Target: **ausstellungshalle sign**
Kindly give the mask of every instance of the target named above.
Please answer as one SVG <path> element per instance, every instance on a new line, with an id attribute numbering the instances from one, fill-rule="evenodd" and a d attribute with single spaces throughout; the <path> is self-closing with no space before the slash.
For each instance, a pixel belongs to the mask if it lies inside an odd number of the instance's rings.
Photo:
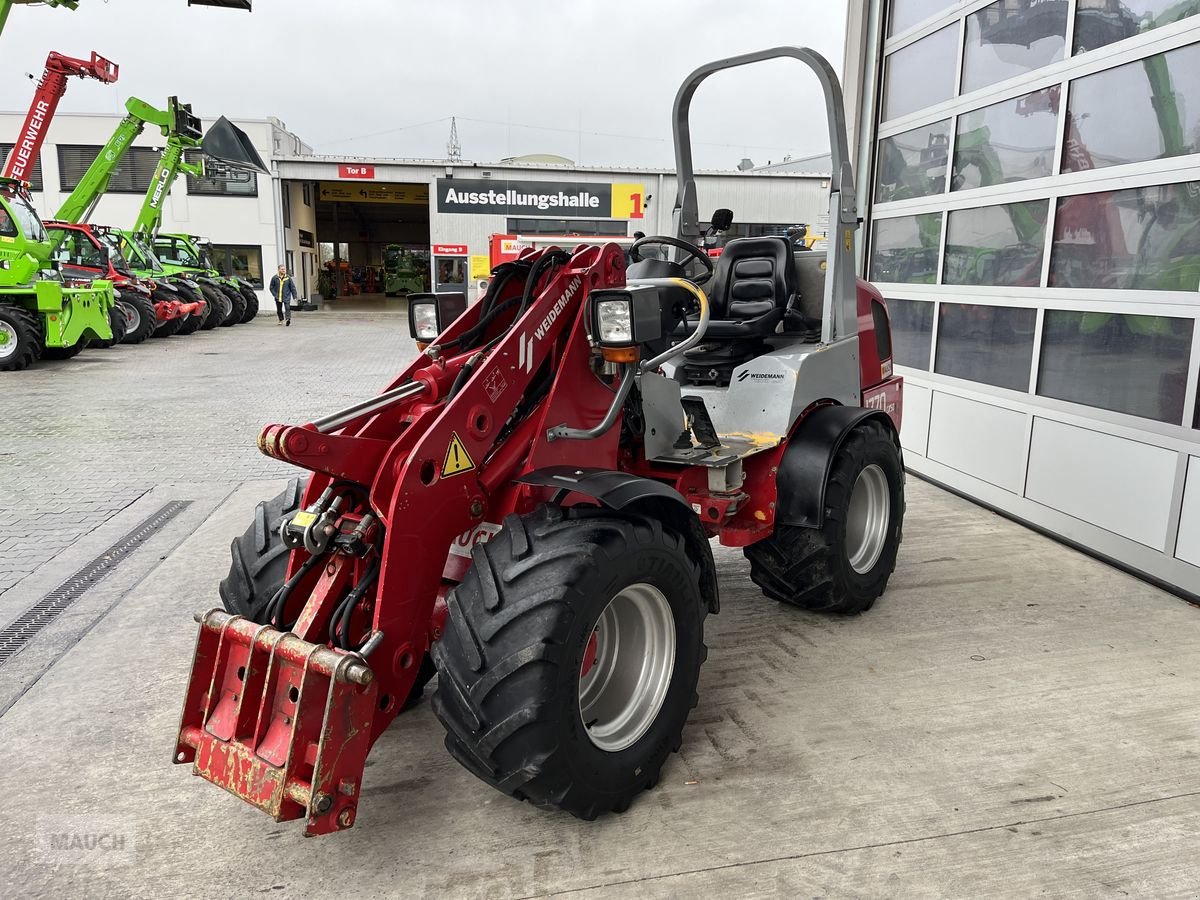
<path id="1" fill-rule="evenodd" d="M 518 216 L 561 216 L 565 218 L 641 218 L 641 185 L 616 185 L 603 183 L 441 178 L 437 180 L 437 210 L 441 213 Z"/>

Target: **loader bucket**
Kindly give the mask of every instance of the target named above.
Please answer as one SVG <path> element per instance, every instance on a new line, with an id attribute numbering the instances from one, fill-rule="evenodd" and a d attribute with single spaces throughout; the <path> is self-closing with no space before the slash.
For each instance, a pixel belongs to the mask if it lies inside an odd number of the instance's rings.
<path id="1" fill-rule="evenodd" d="M 282 821 L 307 817 L 307 834 L 324 834 L 349 828 L 355 820 L 366 756 L 369 750 L 377 690 L 371 670 L 360 656 L 307 642 L 293 635 L 216 609 L 199 618 L 200 628 L 182 714 L 174 762 L 194 764 L 192 771 Z"/>
<path id="2" fill-rule="evenodd" d="M 201 149 L 206 156 L 234 169 L 241 170 L 255 170 L 269 175 L 269 169 L 253 145 L 247 134 L 222 115 L 209 129 L 202 139 Z"/>

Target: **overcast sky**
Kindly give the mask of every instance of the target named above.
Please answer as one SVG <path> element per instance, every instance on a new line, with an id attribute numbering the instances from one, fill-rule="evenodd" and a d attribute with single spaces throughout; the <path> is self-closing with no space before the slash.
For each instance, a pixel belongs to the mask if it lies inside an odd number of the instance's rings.
<path id="1" fill-rule="evenodd" d="M 49 50 L 80 57 L 96 50 L 122 66 L 117 85 L 72 81 L 60 110 L 67 112 L 119 112 L 130 94 L 160 106 L 175 93 L 205 119 L 277 117 L 321 154 L 444 158 L 451 116 L 456 116 L 464 158 L 487 162 L 525 153 L 557 153 L 588 165 L 671 165 L 670 112 L 675 92 L 689 70 L 717 58 L 783 44 L 807 45 L 824 53 L 841 72 L 846 0 L 521 0 L 254 0 L 254 13 L 188 6 L 186 0 L 81 0 L 79 11 L 17 5 L 0 40 L 0 110 L 26 110 L 34 87 L 24 74 L 41 72 Z M 695 97 L 692 113 L 696 166 L 732 169 L 745 156 L 760 164 L 828 149 L 819 90 L 802 65 L 783 60 L 711 78 Z"/>

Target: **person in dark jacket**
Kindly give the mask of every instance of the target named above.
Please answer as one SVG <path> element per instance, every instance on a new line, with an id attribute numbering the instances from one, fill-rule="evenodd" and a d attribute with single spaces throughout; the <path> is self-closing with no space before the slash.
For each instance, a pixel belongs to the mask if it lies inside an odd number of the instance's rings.
<path id="1" fill-rule="evenodd" d="M 288 274 L 285 265 L 279 265 L 277 274 L 270 281 L 269 290 L 277 308 L 278 324 L 291 325 L 291 301 L 297 299 L 298 295 L 294 281 Z"/>

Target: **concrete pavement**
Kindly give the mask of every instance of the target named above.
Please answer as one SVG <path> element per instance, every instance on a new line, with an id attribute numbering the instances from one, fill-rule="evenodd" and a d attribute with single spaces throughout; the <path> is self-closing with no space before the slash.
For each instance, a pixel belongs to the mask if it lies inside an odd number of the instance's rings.
<path id="1" fill-rule="evenodd" d="M 910 479 L 905 541 L 889 593 L 865 616 L 842 620 L 800 612 L 765 599 L 750 582 L 740 552 L 718 551 L 723 612 L 707 621 L 709 658 L 681 753 L 669 761 L 662 782 L 625 812 L 587 823 L 513 802 L 475 779 L 450 758 L 427 702 L 399 719 L 371 752 L 357 825 L 347 833 L 306 840 L 301 823 L 278 824 L 170 762 L 195 631 L 191 613 L 215 606 L 231 538 L 243 530 L 257 501 L 280 490 L 286 471 L 247 452 L 260 423 L 333 408 L 356 392 L 378 388 L 411 351 L 398 323 L 329 317 L 322 326 L 267 331 L 257 322 L 222 345 L 181 342 L 169 349 L 194 420 L 141 420 L 159 459 L 171 460 L 191 433 L 205 433 L 206 468 L 185 479 L 171 462 L 136 486 L 128 503 L 0 595 L 0 616 L 7 620 L 154 509 L 175 498 L 196 501 L 0 670 L 0 847 L 0 882 L 8 895 L 48 897 L 277 896 L 595 897 L 764 896 L 863 897 L 1198 896 L 1194 842 L 1200 827 L 1200 610 L 929 485 Z M 323 347 L 366 348 L 345 379 L 290 382 L 285 373 Z M 250 365 L 276 379 L 255 382 L 235 410 L 208 396 L 208 383 L 220 374 L 200 354 L 214 350 L 228 373 Z M 129 354 L 106 388 L 116 396 L 142 388 L 125 383 L 163 360 Z M 61 843 L 62 835 L 107 836 L 92 849 Z M 31 513 L 47 498 L 34 483 L 23 495 Z M 89 439 L 88 428 L 64 421 L 53 428 Z"/>

